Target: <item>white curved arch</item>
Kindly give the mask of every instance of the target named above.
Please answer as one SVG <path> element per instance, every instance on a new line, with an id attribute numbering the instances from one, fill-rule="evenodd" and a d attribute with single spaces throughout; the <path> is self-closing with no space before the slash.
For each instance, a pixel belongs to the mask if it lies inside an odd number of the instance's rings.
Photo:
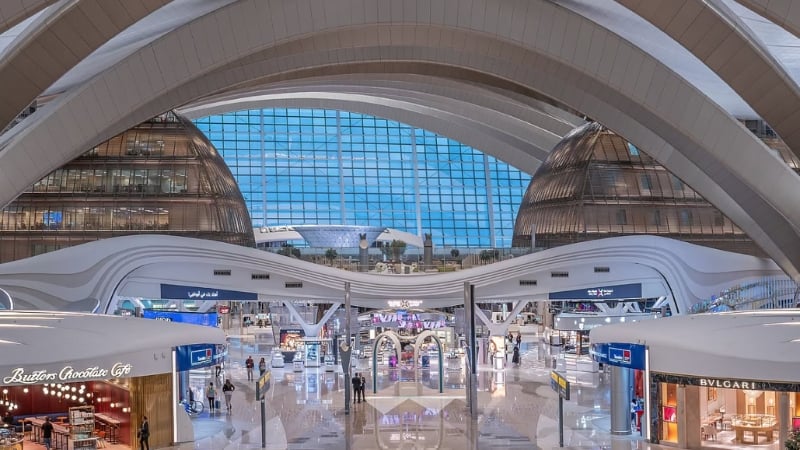
<path id="1" fill-rule="evenodd" d="M 652 23 L 685 47 L 729 84 L 775 130 L 794 153 L 800 155 L 800 90 L 792 78 L 740 21 L 738 17 L 720 0 L 676 2 L 671 0 L 616 0 L 621 4 Z M 757 70 L 744 70 L 747 65 L 759 68 Z M 690 15 L 693 20 L 680 20 Z"/>
<path id="2" fill-rule="evenodd" d="M 31 26 L 8 47 L 4 48 L 0 56 L 0 86 L 13 86 L 13 89 L 6 89 L 0 103 L 0 128 L 4 128 L 28 105 L 65 73 L 106 42 L 132 24 L 171 0 L 152 0 L 132 2 L 123 0 L 82 0 L 62 3 L 49 9 L 46 16 L 36 18 L 39 23 Z M 39 58 L 47 60 L 46 70 Z M 81 39 L 74 39 L 77 33 Z M 31 58 L 31 52 L 37 56 Z"/>
<path id="3" fill-rule="evenodd" d="M 800 278 L 800 206 L 794 193 L 800 189 L 800 179 L 733 118 L 656 59 L 588 19 L 546 1 L 480 2 L 481 16 L 445 14 L 439 2 L 418 6 L 416 1 L 406 0 L 408 8 L 399 7 L 403 1 L 358 5 L 345 1 L 309 0 L 308 7 L 325 13 L 308 22 L 294 3 L 249 1 L 233 3 L 172 31 L 78 88 L 60 97 L 10 133 L 0 154 L 0 203 L 6 203 L 33 181 L 91 146 L 162 111 L 232 85 L 258 80 L 266 82 L 321 75 L 326 71 L 364 72 L 370 64 L 398 72 L 433 73 L 443 78 L 465 78 L 496 87 L 504 84 L 541 92 L 600 121 L 644 149 L 728 215 L 789 273 Z M 208 34 L 209 29 L 219 33 L 219 39 Z M 156 65 L 170 70 L 152 71 Z M 197 45 L 185 45 L 196 37 Z M 273 21 L 265 26 L 263 17 Z"/>
<path id="4" fill-rule="evenodd" d="M 56 3 L 56 0 L 22 0 L 10 2 L 0 2 L 0 34 L 39 12 L 43 9 L 52 4 Z"/>
<path id="5" fill-rule="evenodd" d="M 770 260 L 726 252 L 653 236 L 631 236 L 603 239 L 560 247 L 458 272 L 394 276 L 344 271 L 254 249 L 212 241 L 159 235 L 135 235 L 106 239 L 0 265 L 0 286 L 14 298 L 18 308 L 31 309 L 77 310 L 81 304 L 90 309 L 99 301 L 105 313 L 112 297 L 123 289 L 129 289 L 124 295 L 158 298 L 160 283 L 228 289 L 258 293 L 261 301 L 298 299 L 313 302 L 339 302 L 344 296 L 344 282 L 350 282 L 352 305 L 374 308 L 384 307 L 389 299 L 417 299 L 430 308 L 462 304 L 464 282 L 476 285 L 476 301 L 483 302 L 546 299 L 549 292 L 643 281 L 653 290 L 647 297 L 674 296 L 680 313 L 690 306 L 740 282 L 763 276 L 779 276 L 784 273 Z M 212 277 L 214 269 L 231 269 L 231 277 Z M 251 280 L 251 273 L 270 273 L 270 281 Z M 568 271 L 571 277 L 554 279 L 549 273 L 554 270 Z M 596 264 L 611 268 L 608 273 L 594 273 Z M 288 281 L 304 283 L 301 289 L 284 287 Z M 535 287 L 518 281 L 537 279 Z"/>
<path id="6" fill-rule="evenodd" d="M 454 99 L 421 95 L 410 91 L 391 93 L 384 91 L 377 93 L 362 93 L 359 88 L 346 92 L 337 92 L 342 88 L 335 88 L 334 93 L 314 88 L 303 88 L 297 91 L 256 95 L 251 95 L 238 101 L 228 100 L 181 109 L 194 117 L 236 110 L 276 107 L 320 108 L 345 110 L 384 117 L 424 129 L 436 129 L 440 133 L 474 148 L 491 149 L 493 153 L 504 155 L 502 160 L 529 174 L 533 174 L 562 136 L 521 121 L 513 117 L 501 116 L 475 104 L 459 102 Z"/>

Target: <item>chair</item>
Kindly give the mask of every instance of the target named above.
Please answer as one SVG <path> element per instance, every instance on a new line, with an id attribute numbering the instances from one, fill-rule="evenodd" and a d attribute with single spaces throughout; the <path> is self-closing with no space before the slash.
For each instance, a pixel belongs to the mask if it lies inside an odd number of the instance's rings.
<path id="1" fill-rule="evenodd" d="M 106 448 L 106 439 L 105 441 L 106 432 L 103 430 L 97 430 L 95 433 L 96 438 L 97 438 L 96 442 L 97 448 Z"/>

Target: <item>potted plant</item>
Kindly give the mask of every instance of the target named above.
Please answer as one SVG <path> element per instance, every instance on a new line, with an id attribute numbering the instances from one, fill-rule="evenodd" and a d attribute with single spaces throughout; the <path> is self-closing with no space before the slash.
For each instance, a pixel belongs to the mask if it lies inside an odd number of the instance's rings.
<path id="1" fill-rule="evenodd" d="M 788 438 L 785 443 L 785 448 L 788 450 L 800 450 L 800 429 L 795 429 L 790 433 Z"/>

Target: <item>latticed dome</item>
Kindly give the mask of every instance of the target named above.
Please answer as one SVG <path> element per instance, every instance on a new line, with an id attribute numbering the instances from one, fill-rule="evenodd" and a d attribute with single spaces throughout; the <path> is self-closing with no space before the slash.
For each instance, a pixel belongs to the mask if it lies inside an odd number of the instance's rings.
<path id="1" fill-rule="evenodd" d="M 725 250 L 763 256 L 763 252 L 729 219 L 682 181 L 645 153 L 618 135 L 596 123 L 589 123 L 570 132 L 554 149 L 533 177 L 524 197 L 516 219 L 513 243 L 516 247 L 534 246 L 548 248 L 593 239 L 624 235 L 641 234 L 658 235 Z"/>
<path id="2" fill-rule="evenodd" d="M 157 117 L 128 130 L 97 146 L 43 178 L 0 212 L 0 262 L 7 262 L 99 239 L 130 234 L 168 234 L 215 240 L 246 246 L 255 246 L 250 218 L 238 187 L 227 165 L 207 139 L 190 121 L 170 112 Z"/>

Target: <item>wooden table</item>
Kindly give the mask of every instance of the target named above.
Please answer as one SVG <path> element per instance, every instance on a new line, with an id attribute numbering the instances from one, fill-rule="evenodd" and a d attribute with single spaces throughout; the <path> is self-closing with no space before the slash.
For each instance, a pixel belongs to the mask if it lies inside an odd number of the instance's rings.
<path id="1" fill-rule="evenodd" d="M 743 443 L 758 444 L 758 437 L 760 433 L 764 433 L 766 436 L 767 442 L 772 442 L 774 439 L 774 433 L 775 429 L 774 426 L 762 426 L 754 425 L 752 426 L 738 425 L 733 425 L 736 437 L 736 442 Z M 751 433 L 752 440 L 745 440 L 745 433 L 747 432 Z"/>

